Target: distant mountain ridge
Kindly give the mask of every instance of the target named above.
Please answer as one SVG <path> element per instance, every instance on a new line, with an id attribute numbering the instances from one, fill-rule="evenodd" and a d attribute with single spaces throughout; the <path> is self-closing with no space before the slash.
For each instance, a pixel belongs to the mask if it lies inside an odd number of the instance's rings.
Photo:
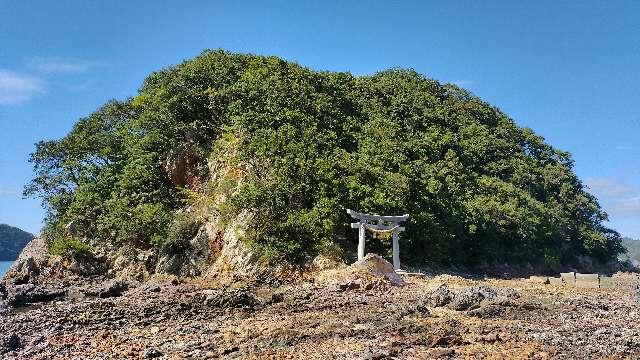
<path id="1" fill-rule="evenodd" d="M 627 249 L 627 253 L 620 256 L 621 260 L 634 260 L 640 263 L 640 240 L 639 240 L 626 237 L 622 239 L 623 246 Z"/>
<path id="2" fill-rule="evenodd" d="M 0 261 L 11 261 L 17 259 L 22 250 L 34 237 L 34 235 L 21 229 L 4 224 L 0 224 Z"/>

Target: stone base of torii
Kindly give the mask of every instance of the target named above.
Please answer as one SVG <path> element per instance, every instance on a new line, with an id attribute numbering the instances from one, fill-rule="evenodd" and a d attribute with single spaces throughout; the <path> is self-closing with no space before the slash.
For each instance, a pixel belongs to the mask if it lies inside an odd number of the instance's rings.
<path id="1" fill-rule="evenodd" d="M 351 227 L 359 229 L 359 239 L 357 252 L 358 254 L 358 260 L 363 259 L 365 254 L 365 232 L 367 229 L 375 232 L 392 232 L 393 266 L 395 270 L 400 270 L 399 245 L 398 239 L 399 233 L 405 230 L 405 228 L 400 226 L 400 223 L 406 221 L 410 215 L 406 214 L 401 216 L 383 216 L 359 213 L 349 209 L 347 209 L 347 213 L 354 219 L 359 221 L 351 224 Z"/>

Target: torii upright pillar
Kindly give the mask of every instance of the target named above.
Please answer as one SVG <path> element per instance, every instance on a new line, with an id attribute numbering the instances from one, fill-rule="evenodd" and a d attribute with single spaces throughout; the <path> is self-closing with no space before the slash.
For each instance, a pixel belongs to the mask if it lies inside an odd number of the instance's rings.
<path id="1" fill-rule="evenodd" d="M 398 228 L 392 231 L 392 241 L 393 261 L 393 265 L 395 270 L 399 270 L 400 268 L 399 247 L 399 232 Z"/>
<path id="2" fill-rule="evenodd" d="M 366 231 L 364 223 L 359 223 L 358 225 L 359 233 L 357 253 L 358 253 L 358 260 L 361 260 L 365 255 L 365 235 L 366 237 L 365 231 Z"/>
<path id="3" fill-rule="evenodd" d="M 410 215 L 406 214 L 401 216 L 383 216 L 359 213 L 349 209 L 347 209 L 347 213 L 358 222 L 350 224 L 352 228 L 357 228 L 359 232 L 358 246 L 357 251 L 359 260 L 363 259 L 365 254 L 366 229 L 381 232 L 392 232 L 393 265 L 395 270 L 400 270 L 399 245 L 399 233 L 406 228 L 399 226 L 400 223 L 406 221 Z"/>

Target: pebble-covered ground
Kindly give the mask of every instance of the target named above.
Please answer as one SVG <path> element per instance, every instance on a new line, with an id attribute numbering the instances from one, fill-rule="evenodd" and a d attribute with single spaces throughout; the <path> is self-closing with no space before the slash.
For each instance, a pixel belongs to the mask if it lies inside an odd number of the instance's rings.
<path id="1" fill-rule="evenodd" d="M 640 307 L 632 290 L 579 289 L 531 283 L 524 280 L 472 280 L 442 274 L 435 277 L 405 277 L 406 286 L 394 286 L 380 282 L 331 284 L 309 281 L 279 287 L 207 288 L 209 286 L 172 282 L 138 284 L 113 281 L 67 290 L 65 298 L 19 307 L 5 306 L 0 316 L 1 359 L 209 359 L 224 358 L 255 359 L 395 359 L 455 358 L 486 359 L 543 359 L 640 358 Z M 12 296 L 8 288 L 5 293 L 8 302 Z"/>

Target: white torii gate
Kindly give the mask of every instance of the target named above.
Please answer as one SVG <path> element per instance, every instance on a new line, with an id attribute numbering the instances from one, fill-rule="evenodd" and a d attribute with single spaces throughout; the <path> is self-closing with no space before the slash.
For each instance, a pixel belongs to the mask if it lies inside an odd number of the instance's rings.
<path id="1" fill-rule="evenodd" d="M 405 221 L 409 218 L 408 214 L 400 216 L 384 216 L 359 213 L 349 209 L 347 209 L 347 213 L 354 219 L 359 221 L 351 224 L 351 227 L 359 229 L 358 260 L 364 259 L 365 249 L 365 230 L 368 229 L 375 232 L 392 232 L 393 265 L 395 270 L 399 270 L 400 268 L 399 248 L 398 237 L 400 232 L 405 230 L 405 228 L 400 226 L 400 223 Z"/>

